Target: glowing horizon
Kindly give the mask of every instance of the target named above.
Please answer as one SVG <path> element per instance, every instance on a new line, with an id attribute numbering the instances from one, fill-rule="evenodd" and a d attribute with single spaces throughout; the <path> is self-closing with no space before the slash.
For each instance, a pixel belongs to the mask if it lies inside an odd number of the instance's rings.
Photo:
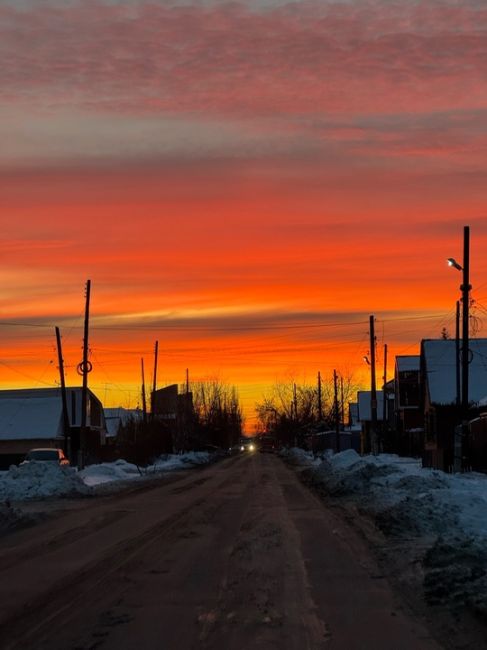
<path id="1" fill-rule="evenodd" d="M 140 394 L 140 357 L 151 373 L 154 341 L 160 340 L 159 383 L 184 383 L 186 367 L 194 379 L 216 376 L 239 387 L 250 427 L 253 405 L 274 382 L 290 379 L 313 383 L 318 371 L 329 377 L 334 369 L 367 380 L 362 358 L 368 349 L 368 316 L 376 315 L 378 344 L 389 343 L 389 378 L 395 354 L 418 354 L 420 338 L 438 337 L 443 326 L 453 334 L 455 302 L 459 297 L 460 274 L 446 265 L 448 256 L 461 260 L 463 225 L 471 225 L 471 276 L 477 323 L 486 315 L 487 161 L 487 10 L 476 0 L 458 4 L 445 0 L 387 2 L 383 0 L 316 1 L 254 0 L 245 3 L 124 0 L 66 1 L 0 0 L 3 66 L 0 71 L 0 213 L 2 217 L 0 319 L 0 388 L 54 385 L 57 379 L 54 325 L 61 327 L 68 384 L 78 379 L 74 368 L 81 358 L 84 282 L 92 279 L 91 388 L 109 405 L 136 405 Z"/>

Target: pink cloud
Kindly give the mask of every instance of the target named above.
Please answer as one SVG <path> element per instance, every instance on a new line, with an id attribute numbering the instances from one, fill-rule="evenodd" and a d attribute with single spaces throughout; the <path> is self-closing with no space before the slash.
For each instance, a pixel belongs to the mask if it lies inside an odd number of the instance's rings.
<path id="1" fill-rule="evenodd" d="M 487 11 L 471 0 L 458 7 L 442 1 L 416 4 L 408 2 L 391 3 L 377 0 L 350 4 L 290 3 L 263 11 L 252 11 L 242 3 L 204 8 L 200 6 L 160 6 L 143 2 L 133 5 L 108 5 L 98 2 L 48 8 L 36 6 L 23 12 L 10 8 L 0 8 L 2 66 L 0 80 L 4 101 L 38 101 L 45 109 L 58 104 L 132 112 L 187 111 L 250 116 L 326 111 L 369 112 L 421 111 L 441 108 L 486 106 L 487 100 L 487 43 L 484 30 L 487 23 Z"/>

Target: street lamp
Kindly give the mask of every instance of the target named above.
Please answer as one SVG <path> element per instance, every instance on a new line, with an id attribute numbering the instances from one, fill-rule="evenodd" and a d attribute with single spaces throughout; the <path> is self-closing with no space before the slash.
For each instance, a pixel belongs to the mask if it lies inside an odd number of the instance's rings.
<path id="1" fill-rule="evenodd" d="M 463 267 L 459 264 L 458 264 L 454 258 L 448 258 L 447 261 L 448 265 L 455 268 L 460 271 L 463 271 Z"/>
<path id="2" fill-rule="evenodd" d="M 460 287 L 462 294 L 462 342 L 461 359 L 462 375 L 461 398 L 461 411 L 462 415 L 461 424 L 461 431 L 462 437 L 458 446 L 461 450 L 461 454 L 467 461 L 468 457 L 468 426 L 469 404 L 469 294 L 471 287 L 469 280 L 469 270 L 470 262 L 469 258 L 470 238 L 470 230 L 469 226 L 464 226 L 464 241 L 463 266 L 457 263 L 454 258 L 448 258 L 448 264 L 463 273 L 462 284 Z M 454 460 L 454 468 L 456 472 L 460 469 L 460 459 L 454 450 L 455 455 Z"/>

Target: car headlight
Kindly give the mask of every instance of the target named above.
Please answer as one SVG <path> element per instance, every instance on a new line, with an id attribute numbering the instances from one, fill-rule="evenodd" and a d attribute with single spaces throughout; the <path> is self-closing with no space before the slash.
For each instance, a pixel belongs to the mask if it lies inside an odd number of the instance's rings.
<path id="1" fill-rule="evenodd" d="M 253 444 L 250 444 L 249 446 L 249 450 L 252 451 L 254 451 L 255 447 Z"/>
<path id="2" fill-rule="evenodd" d="M 240 448 L 241 451 L 244 451 L 245 449 L 246 448 L 242 445 Z"/>

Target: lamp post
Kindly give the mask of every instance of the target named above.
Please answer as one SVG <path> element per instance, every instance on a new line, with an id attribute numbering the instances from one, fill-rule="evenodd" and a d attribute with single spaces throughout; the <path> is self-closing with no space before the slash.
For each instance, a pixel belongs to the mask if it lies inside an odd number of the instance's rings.
<path id="1" fill-rule="evenodd" d="M 462 284 L 460 287 L 462 294 L 462 337 L 461 360 L 461 437 L 460 444 L 457 444 L 457 437 L 455 434 L 455 450 L 454 467 L 455 471 L 459 471 L 461 467 L 461 461 L 463 457 L 464 469 L 468 463 L 468 425 L 469 403 L 469 296 L 471 287 L 469 280 L 470 254 L 469 256 L 470 242 L 470 230 L 469 226 L 464 226 L 464 237 L 463 266 L 457 263 L 454 258 L 448 258 L 448 264 L 463 273 Z M 456 452 L 457 447 L 460 447 L 461 452 L 460 459 Z"/>

